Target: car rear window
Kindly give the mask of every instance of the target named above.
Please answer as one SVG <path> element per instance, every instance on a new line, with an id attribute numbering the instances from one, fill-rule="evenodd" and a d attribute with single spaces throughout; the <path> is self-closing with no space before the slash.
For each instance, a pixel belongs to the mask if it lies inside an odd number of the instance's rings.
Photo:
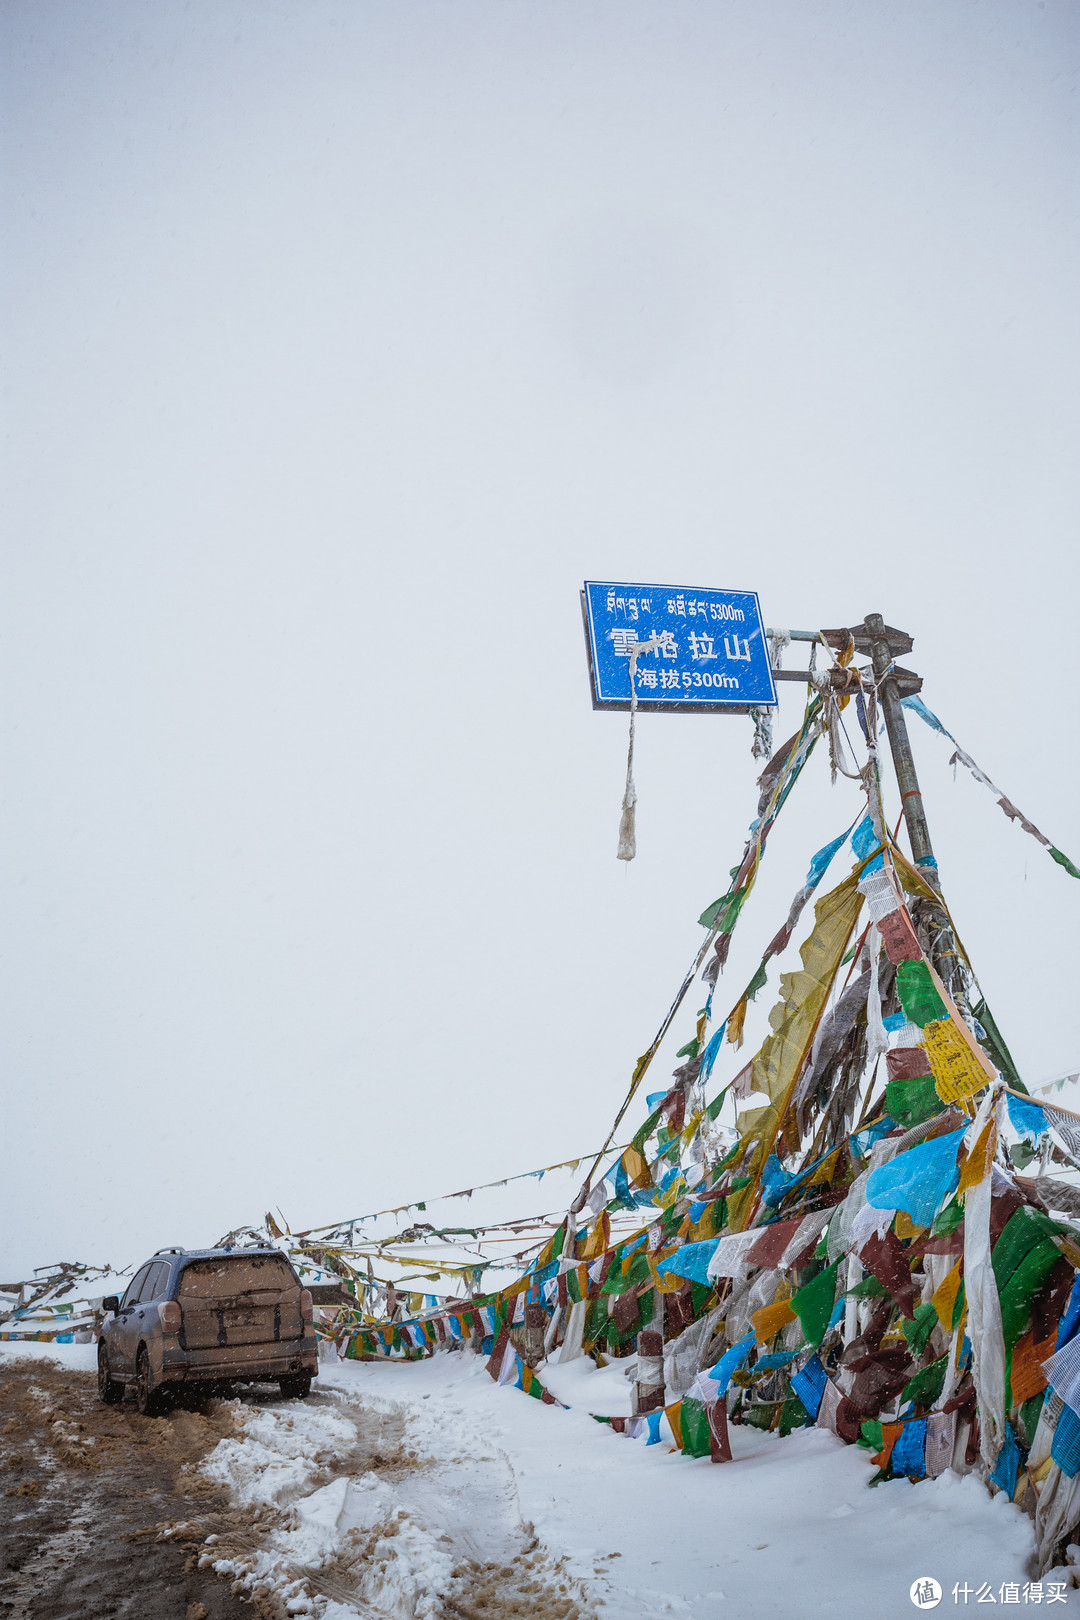
<path id="1" fill-rule="evenodd" d="M 147 1277 L 140 1290 L 137 1304 L 156 1300 L 166 1291 L 169 1279 L 170 1267 L 168 1262 L 160 1262 L 151 1266 Z"/>
<path id="2" fill-rule="evenodd" d="M 143 1286 L 148 1279 L 152 1266 L 148 1263 L 137 1272 L 124 1294 L 121 1304 L 125 1308 L 136 1304 L 140 1297 Z"/>
<path id="3" fill-rule="evenodd" d="M 195 1261 L 186 1266 L 180 1280 L 179 1296 L 181 1300 L 211 1300 L 265 1292 L 277 1294 L 286 1289 L 296 1289 L 298 1285 L 288 1262 L 280 1255 L 245 1255 Z"/>

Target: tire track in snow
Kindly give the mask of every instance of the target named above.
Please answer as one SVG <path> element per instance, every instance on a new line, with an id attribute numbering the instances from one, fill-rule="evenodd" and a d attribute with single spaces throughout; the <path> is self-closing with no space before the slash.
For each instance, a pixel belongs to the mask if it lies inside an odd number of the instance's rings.
<path id="1" fill-rule="evenodd" d="M 333 1390 L 307 1400 L 236 1412 L 236 1437 L 224 1440 L 201 1466 L 208 1479 L 228 1487 L 238 1505 L 267 1514 L 261 1534 L 256 1528 L 205 1547 L 199 1562 L 234 1581 L 234 1589 L 252 1597 L 259 1614 L 311 1614 L 322 1620 L 344 1620 L 357 1614 L 388 1620 L 436 1620 L 442 1616 L 487 1620 L 533 1615 L 548 1620 L 587 1620 L 596 1611 L 584 1599 L 582 1587 L 540 1550 L 532 1525 L 523 1520 L 512 1465 L 452 1409 L 435 1416 L 388 1399 Z"/>

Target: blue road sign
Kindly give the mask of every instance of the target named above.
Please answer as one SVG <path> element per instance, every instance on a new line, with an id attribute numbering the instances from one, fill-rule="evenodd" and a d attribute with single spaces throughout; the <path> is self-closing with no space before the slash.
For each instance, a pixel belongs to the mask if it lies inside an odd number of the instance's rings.
<path id="1" fill-rule="evenodd" d="M 587 581 L 582 592 L 594 708 L 630 709 L 630 664 L 635 647 L 639 648 L 635 667 L 637 706 L 640 711 L 745 712 L 749 707 L 772 706 L 777 701 L 758 599 L 755 592 Z"/>

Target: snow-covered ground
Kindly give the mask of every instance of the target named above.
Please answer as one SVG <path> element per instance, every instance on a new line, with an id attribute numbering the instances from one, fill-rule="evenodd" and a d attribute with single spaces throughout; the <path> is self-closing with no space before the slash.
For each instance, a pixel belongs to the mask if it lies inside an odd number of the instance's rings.
<path id="1" fill-rule="evenodd" d="M 588 1414 L 625 1410 L 628 1385 L 617 1365 L 597 1371 L 584 1359 L 548 1376 L 571 1410 L 550 1407 L 491 1381 L 479 1358 L 446 1352 L 422 1363 L 324 1363 L 311 1400 L 243 1406 L 236 1438 L 222 1441 L 203 1468 L 257 1515 L 261 1504 L 288 1511 L 249 1553 L 208 1547 L 203 1556 L 246 1584 L 276 1586 L 294 1610 L 340 1620 L 356 1613 L 421 1617 L 441 1613 L 441 1597 L 461 1590 L 463 1560 L 480 1572 L 529 1566 L 552 1602 L 560 1592 L 619 1620 L 662 1615 L 755 1620 L 909 1616 L 911 1583 L 930 1575 L 944 1588 L 941 1612 L 967 1606 L 987 1585 L 999 1603 L 1003 1583 L 1015 1583 L 1021 1604 L 1033 1540 L 1030 1521 L 1001 1495 L 991 1499 L 975 1476 L 867 1486 L 873 1470 L 867 1453 L 815 1428 L 780 1439 L 746 1428 L 731 1429 L 734 1463 L 719 1466 L 620 1435 Z M 69 1365 L 92 1366 L 93 1346 L 4 1346 L 1 1353 L 52 1354 Z M 542 1604 L 505 1613 L 565 1613 Z M 384 1452 L 372 1467 L 371 1444 Z"/>

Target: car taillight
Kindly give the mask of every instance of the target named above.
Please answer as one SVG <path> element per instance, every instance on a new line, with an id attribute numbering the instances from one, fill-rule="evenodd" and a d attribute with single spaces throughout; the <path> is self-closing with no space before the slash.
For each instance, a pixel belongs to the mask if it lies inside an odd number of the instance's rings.
<path id="1" fill-rule="evenodd" d="M 300 1294 L 300 1311 L 303 1322 L 308 1323 L 313 1322 L 313 1306 L 312 1295 L 307 1289 L 303 1289 Z"/>
<path id="2" fill-rule="evenodd" d="M 176 1333 L 180 1330 L 182 1318 L 180 1305 L 173 1299 L 159 1304 L 158 1308 L 161 1325 L 164 1332 L 169 1333 Z"/>

